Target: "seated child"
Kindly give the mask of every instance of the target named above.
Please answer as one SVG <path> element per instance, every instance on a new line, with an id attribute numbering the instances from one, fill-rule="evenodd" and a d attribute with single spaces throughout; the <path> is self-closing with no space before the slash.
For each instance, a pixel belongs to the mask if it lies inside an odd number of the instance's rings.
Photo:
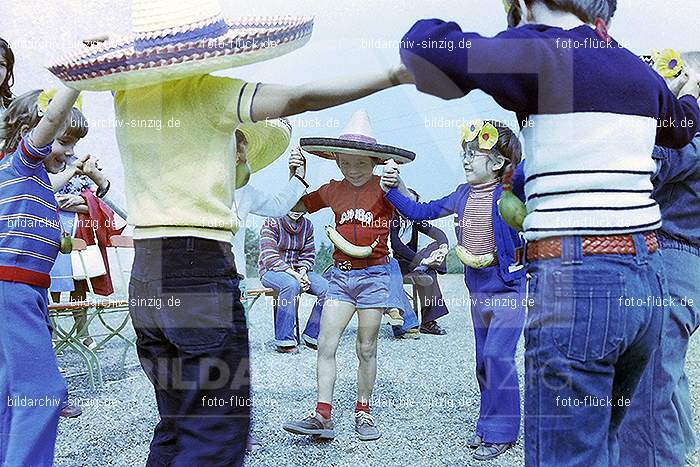
<path id="1" fill-rule="evenodd" d="M 334 158 L 343 176 L 341 181 L 334 180 L 303 197 L 298 208 L 312 213 L 329 206 L 334 213 L 337 231 L 329 231 L 329 237 L 336 247 L 333 255 L 334 265 L 330 272 L 329 286 L 321 321 L 317 358 L 318 396 L 315 412 L 304 419 L 285 423 L 283 429 L 295 434 L 313 435 L 325 438 L 335 438 L 335 430 L 331 415 L 336 372 L 336 353 L 342 334 L 353 315 L 357 312 L 358 320 L 356 349 L 358 361 L 357 401 L 355 405 L 355 428 L 360 440 L 375 440 L 381 436 L 370 413 L 370 401 L 377 371 L 377 338 L 384 310 L 389 306 L 391 285 L 387 243 L 393 208 L 384 198 L 377 176 L 372 173 L 379 160 L 393 158 L 399 162 L 407 162 L 415 158 L 413 153 L 397 148 L 378 144 L 372 136 L 368 118 L 365 112 L 357 111 L 352 118 L 341 138 L 307 138 L 301 140 L 302 149 L 327 158 Z"/>
<path id="2" fill-rule="evenodd" d="M 0 203 L 0 323 L 0 416 L 0 465 L 52 465 L 59 415 L 67 397 L 65 382 L 59 371 L 53 350 L 48 315 L 47 290 L 50 284 L 49 273 L 63 242 L 54 193 L 46 172 L 57 173 L 65 168 L 67 158 L 61 142 L 53 139 L 64 132 L 67 117 L 78 96 L 77 91 L 62 88 L 45 109 L 39 107 L 37 99 L 41 91 L 30 91 L 14 99 L 4 114 L 0 128 L 3 156 L 0 160 L 0 190 L 3 199 Z M 36 401 L 27 405 L 26 400 Z"/>
<path id="3" fill-rule="evenodd" d="M 450 312 L 444 302 L 436 275 L 446 273 L 446 256 L 448 249 L 448 243 L 447 236 L 438 228 L 431 225 L 427 222 L 413 222 L 398 214 L 396 218 L 398 222 L 393 222 L 391 226 L 391 243 L 394 254 L 398 261 L 403 275 L 412 278 L 419 296 L 422 318 L 420 328 L 422 334 L 443 335 L 447 332 L 436 321 Z M 419 233 L 427 236 L 434 241 L 422 248 L 418 246 Z M 408 189 L 410 196 L 416 201 L 420 200 L 418 195 L 415 191 Z"/>
<path id="4" fill-rule="evenodd" d="M 515 265 L 517 248 L 522 245 L 518 233 L 508 227 L 498 213 L 497 201 L 504 187 L 498 182 L 508 162 L 519 162 L 521 150 L 517 136 L 503 123 L 492 121 L 470 123 L 473 129 L 464 132 L 461 143 L 463 163 L 467 184 L 460 185 L 454 192 L 440 199 L 421 204 L 403 195 L 394 187 L 398 182 L 397 173 L 387 169 L 382 179 L 382 187 L 388 190 L 386 197 L 404 217 L 414 221 L 432 220 L 450 215 L 456 216 L 456 235 L 460 246 L 466 249 L 473 257 L 489 257 L 487 262 L 465 264 L 465 282 L 469 291 L 476 346 L 476 374 L 481 394 L 480 415 L 469 447 L 476 449 L 472 456 L 478 460 L 492 459 L 502 454 L 516 442 L 520 425 L 520 405 L 518 373 L 514 358 L 517 344 L 523 328 L 525 313 L 522 301 L 524 269 Z M 488 134 L 488 140 L 484 143 L 483 136 Z"/>
<path id="5" fill-rule="evenodd" d="M 390 297 L 386 314 L 389 318 L 388 321 L 392 326 L 392 331 L 395 338 L 402 339 L 420 339 L 419 326 L 419 320 L 411 302 L 405 291 L 403 277 L 398 260 L 392 255 L 389 260 L 390 288 Z M 398 320 L 394 319 L 398 316 Z"/>
<path id="6" fill-rule="evenodd" d="M 297 353 L 297 343 L 294 333 L 298 303 L 302 292 L 313 294 L 317 299 L 302 336 L 307 346 L 316 348 L 322 309 L 328 287 L 328 281 L 313 271 L 315 259 L 315 248 L 313 224 L 303 217 L 303 213 L 292 211 L 282 218 L 267 218 L 260 232 L 259 274 L 262 284 L 275 290 L 279 293 L 275 310 L 275 335 L 278 353 Z"/>

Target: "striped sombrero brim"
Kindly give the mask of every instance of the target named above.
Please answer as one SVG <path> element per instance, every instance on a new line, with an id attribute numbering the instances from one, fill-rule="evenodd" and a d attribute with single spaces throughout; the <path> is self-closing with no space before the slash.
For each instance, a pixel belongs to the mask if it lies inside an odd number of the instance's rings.
<path id="1" fill-rule="evenodd" d="M 69 87 L 81 90 L 97 91 L 130 89 L 212 72 L 271 59 L 288 53 L 304 45 L 310 39 L 313 28 L 313 17 L 277 17 L 273 18 L 249 18 L 230 24 L 221 20 L 214 23 L 179 29 L 170 29 L 165 33 L 134 36 L 83 49 L 62 59 L 47 68 Z"/>
<path id="2" fill-rule="evenodd" d="M 337 152 L 338 153 L 372 157 L 382 160 L 394 159 L 395 163 L 402 164 L 410 162 L 415 159 L 415 153 L 410 151 L 393 146 L 334 138 L 300 138 L 300 147 L 305 151 L 323 158 L 335 160 Z"/>

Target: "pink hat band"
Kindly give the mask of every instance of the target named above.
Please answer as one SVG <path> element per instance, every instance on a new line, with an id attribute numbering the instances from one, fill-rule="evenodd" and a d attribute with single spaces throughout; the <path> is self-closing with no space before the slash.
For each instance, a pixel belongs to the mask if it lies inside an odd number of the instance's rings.
<path id="1" fill-rule="evenodd" d="M 376 144 L 377 140 L 370 136 L 358 134 L 344 134 L 339 136 L 339 139 L 346 140 L 371 144 Z"/>

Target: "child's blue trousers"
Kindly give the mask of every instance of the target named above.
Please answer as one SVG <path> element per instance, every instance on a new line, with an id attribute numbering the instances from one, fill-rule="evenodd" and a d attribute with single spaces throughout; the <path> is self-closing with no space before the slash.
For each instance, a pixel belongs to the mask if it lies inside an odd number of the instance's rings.
<path id="1" fill-rule="evenodd" d="M 498 265 L 481 269 L 465 268 L 465 282 L 470 293 L 470 307 L 474 327 L 476 350 L 476 373 L 481 395 L 480 413 L 476 428 L 476 434 L 480 436 L 485 443 L 507 443 L 517 441 L 520 424 L 520 397 L 517 368 L 515 364 L 516 347 L 523 329 L 525 317 L 524 287 L 523 280 L 511 285 L 504 284 L 498 273 Z"/>
<path id="2" fill-rule="evenodd" d="M 17 466 L 50 466 L 53 462 L 53 457 L 60 409 L 67 396 L 65 382 L 58 369 L 56 358 L 52 346 L 48 310 L 47 289 L 19 283 L 0 281 L 0 465 Z"/>

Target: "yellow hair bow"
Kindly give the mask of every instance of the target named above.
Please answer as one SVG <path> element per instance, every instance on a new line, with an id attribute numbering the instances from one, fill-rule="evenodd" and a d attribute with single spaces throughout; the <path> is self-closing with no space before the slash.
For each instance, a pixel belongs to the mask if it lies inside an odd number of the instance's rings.
<path id="1" fill-rule="evenodd" d="M 490 123 L 485 123 L 481 120 L 473 120 L 462 126 L 461 137 L 462 144 L 473 141 L 478 138 L 478 146 L 480 149 L 489 151 L 495 146 L 499 137 L 498 129 Z"/>
<path id="2" fill-rule="evenodd" d="M 510 12 L 511 6 L 511 1 L 509 0 L 502 0 L 505 11 L 508 14 Z"/>
<path id="3" fill-rule="evenodd" d="M 662 76 L 665 78 L 673 78 L 679 76 L 683 69 L 683 62 L 679 53 L 673 49 L 667 48 L 659 52 L 654 50 L 652 57 L 654 69 Z"/>
<path id="4" fill-rule="evenodd" d="M 50 102 L 54 98 L 58 90 L 55 88 L 46 90 L 42 90 L 37 99 L 38 110 L 39 116 L 43 116 L 47 110 Z M 82 94 L 80 94 L 77 99 L 73 106 L 75 108 L 82 111 Z"/>

